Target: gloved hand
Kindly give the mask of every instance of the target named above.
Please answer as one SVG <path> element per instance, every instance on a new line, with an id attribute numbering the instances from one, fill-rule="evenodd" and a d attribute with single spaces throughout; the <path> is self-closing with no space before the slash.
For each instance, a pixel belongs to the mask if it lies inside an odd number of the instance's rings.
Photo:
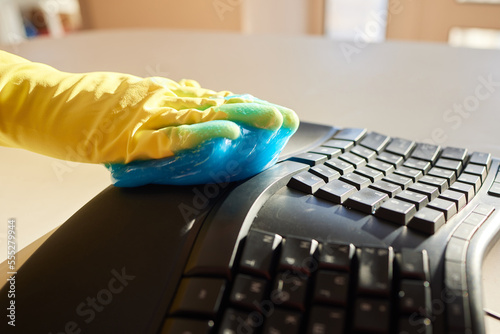
<path id="1" fill-rule="evenodd" d="M 268 167 L 275 161 L 279 153 L 298 126 L 298 118 L 292 110 L 265 102 L 247 95 L 233 96 L 228 91 L 218 92 L 201 88 L 196 82 L 187 80 L 177 83 L 164 77 L 142 78 L 125 74 L 102 72 L 75 74 L 62 72 L 44 64 L 34 63 L 0 50 L 0 145 L 21 148 L 61 159 L 81 162 L 104 163 L 111 170 L 116 185 L 133 186 L 149 183 L 180 184 L 221 182 L 212 175 L 220 175 L 221 170 L 230 175 L 223 180 L 230 181 L 248 177 Z M 228 163 L 235 160 L 240 168 L 228 168 Z"/>

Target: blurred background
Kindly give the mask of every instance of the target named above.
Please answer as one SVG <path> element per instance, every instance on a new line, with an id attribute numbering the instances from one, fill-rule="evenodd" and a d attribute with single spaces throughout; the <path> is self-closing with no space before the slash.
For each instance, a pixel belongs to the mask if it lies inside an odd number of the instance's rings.
<path id="1" fill-rule="evenodd" d="M 354 41 L 358 43 L 379 42 L 390 39 L 441 42 L 456 46 L 482 48 L 500 48 L 500 0 L 0 0 L 0 44 L 15 44 L 27 39 L 45 36 L 59 37 L 77 31 L 89 29 L 143 28 L 166 28 L 227 31 L 251 34 L 259 33 L 324 35 L 336 39 Z"/>

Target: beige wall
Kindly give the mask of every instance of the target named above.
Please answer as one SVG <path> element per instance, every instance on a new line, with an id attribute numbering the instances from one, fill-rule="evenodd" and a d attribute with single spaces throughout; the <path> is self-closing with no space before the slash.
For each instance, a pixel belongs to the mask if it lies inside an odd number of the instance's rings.
<path id="1" fill-rule="evenodd" d="M 85 28 L 111 28 L 134 27 L 156 27 L 183 28 L 237 31 L 241 29 L 241 0 L 80 0 L 81 9 Z"/>
<path id="2" fill-rule="evenodd" d="M 324 0 L 163 0 L 79 0 L 83 18 L 84 28 L 93 29 L 135 27 L 165 27 L 170 28 L 239 31 L 247 33 L 260 33 L 323 34 Z"/>
<path id="3" fill-rule="evenodd" d="M 324 30 L 324 6 L 325 0 L 241 0 L 242 26 L 242 30 L 246 33 L 266 33 L 289 34 L 322 34 Z"/>
<path id="4" fill-rule="evenodd" d="M 484 4 L 465 4 L 459 3 L 454 0 L 389 0 L 389 10 L 390 18 L 387 25 L 387 39 L 398 39 L 432 41 L 444 42 L 448 41 L 448 36 L 449 32 L 452 27 L 474 27 L 483 28 L 500 29 L 500 5 Z"/>

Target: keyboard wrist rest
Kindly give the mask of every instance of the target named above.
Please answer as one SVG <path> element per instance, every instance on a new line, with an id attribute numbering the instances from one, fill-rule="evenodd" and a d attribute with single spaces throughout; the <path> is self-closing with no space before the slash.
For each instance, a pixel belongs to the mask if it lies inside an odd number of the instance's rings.
<path id="1" fill-rule="evenodd" d="M 149 186 L 131 189 L 122 189 L 110 186 L 85 205 L 47 239 L 19 269 L 16 278 L 16 317 L 21 320 L 16 322 L 16 329 L 23 333 L 48 332 L 56 333 L 64 332 L 67 324 L 73 324 L 83 332 L 108 333 L 111 328 L 118 333 L 156 333 L 173 295 L 195 238 L 207 212 L 199 212 L 186 221 L 178 207 L 183 204 L 194 202 L 204 187 L 175 187 Z M 116 276 L 130 277 L 119 293 L 111 293 L 112 299 L 100 312 L 93 311 L 87 303 L 87 298 L 97 298 L 102 290 L 121 287 Z M 0 303 L 5 306 L 7 302 L 7 285 L 1 290 Z M 1 321 L 0 332 L 10 332 L 6 321 Z M 219 194 L 208 200 L 208 208 L 223 195 Z M 131 309 L 130 302 L 138 306 Z M 46 294 L 52 290 L 51 297 Z"/>

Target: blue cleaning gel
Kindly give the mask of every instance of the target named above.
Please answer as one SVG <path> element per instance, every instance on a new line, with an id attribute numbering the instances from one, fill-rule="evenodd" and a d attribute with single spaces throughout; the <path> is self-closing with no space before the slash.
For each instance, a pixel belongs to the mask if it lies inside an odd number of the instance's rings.
<path id="1" fill-rule="evenodd" d="M 157 160 L 137 161 L 126 164 L 107 164 L 106 167 L 110 170 L 114 185 L 118 187 L 134 187 L 149 184 L 182 185 L 190 185 L 212 183 L 218 183 L 236 181 L 248 178 L 270 167 L 275 164 L 280 153 L 294 132 L 290 129 L 282 128 L 276 131 L 261 129 L 238 123 L 242 134 L 235 140 L 220 138 L 211 139 L 204 142 L 193 149 L 177 152 L 175 156 Z"/>

